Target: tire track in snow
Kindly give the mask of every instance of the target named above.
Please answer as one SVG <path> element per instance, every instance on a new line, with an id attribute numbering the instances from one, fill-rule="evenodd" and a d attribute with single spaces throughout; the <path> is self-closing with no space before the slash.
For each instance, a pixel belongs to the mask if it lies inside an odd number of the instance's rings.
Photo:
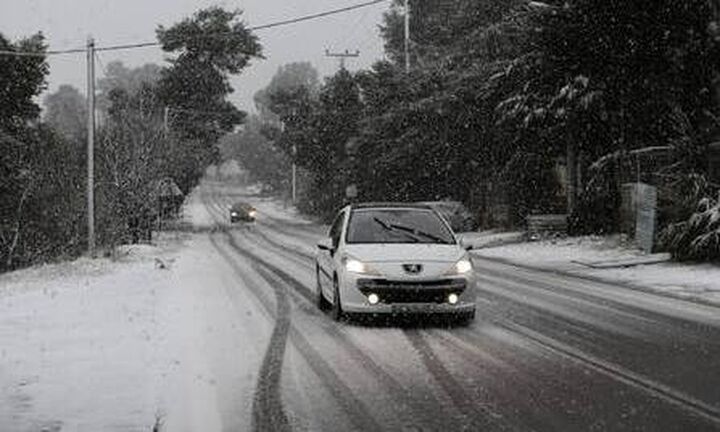
<path id="1" fill-rule="evenodd" d="M 314 261 L 315 255 L 303 250 L 298 247 L 295 247 L 284 244 L 273 238 L 261 229 L 255 229 L 251 231 L 257 236 L 261 238 L 268 243 L 282 249 L 286 250 L 296 256 L 301 257 L 307 260 Z M 268 227 L 264 225 L 260 226 Z"/>
<path id="2" fill-rule="evenodd" d="M 403 330 L 406 336 L 421 358 L 423 363 L 442 389 L 450 398 L 455 409 L 460 412 L 464 419 L 461 430 L 466 431 L 480 431 L 487 430 L 498 431 L 513 430 L 509 426 L 498 421 L 498 414 L 485 407 L 478 406 L 464 390 L 462 384 L 458 382 L 440 360 L 426 341 L 421 332 L 414 330 Z"/>
<path id="3" fill-rule="evenodd" d="M 310 241 L 322 236 L 322 230 L 318 229 L 314 230 L 305 224 L 293 223 L 293 222 L 273 217 L 264 213 L 260 212 L 263 217 L 260 221 L 262 225 L 272 229 L 290 237 L 301 238 L 305 240 Z"/>
<path id="4" fill-rule="evenodd" d="M 291 308 L 285 290 L 279 287 L 264 274 L 264 269 L 255 267 L 256 269 L 272 288 L 275 298 L 275 307 L 274 314 L 265 297 L 256 295 L 271 316 L 275 316 L 275 324 L 261 364 L 253 396 L 252 415 L 252 430 L 257 431 L 269 431 L 288 432 L 292 430 L 283 406 L 280 387 L 282 368 L 291 320 Z M 209 213 L 222 233 L 233 238 L 219 222 L 206 198 L 205 194 L 201 194 L 201 198 Z M 210 238 L 212 244 L 225 259 L 232 265 L 236 272 L 240 273 L 234 264 L 219 246 L 211 233 Z"/>
<path id="5" fill-rule="evenodd" d="M 264 243 L 274 248 L 278 254 L 302 266 L 311 270 L 314 270 L 314 256 L 296 251 L 292 248 L 288 246 L 284 246 L 279 243 L 269 239 L 266 234 L 262 233 L 255 229 L 251 230 L 248 230 L 244 233 L 246 238 L 248 238 L 260 246 L 264 246 Z"/>
<path id="6" fill-rule="evenodd" d="M 337 375 L 332 368 L 292 324 L 289 318 L 289 304 L 286 292 L 284 298 L 288 308 L 287 328 L 281 327 L 278 337 L 274 341 L 272 336 L 258 379 L 253 406 L 253 431 L 290 431 L 291 427 L 283 408 L 280 387 L 280 381 L 286 341 L 289 334 L 295 347 L 299 350 L 317 376 L 321 379 L 336 401 L 343 409 L 356 429 L 362 431 L 382 431 L 383 427 L 373 417 L 370 410 Z M 275 292 L 283 288 L 278 287 L 277 275 L 272 276 L 268 271 L 277 270 L 260 258 L 240 247 L 227 226 L 223 226 L 217 216 L 217 211 L 210 212 L 219 230 L 228 240 L 228 244 L 235 253 L 249 260 L 264 280 L 270 284 Z M 211 234 L 211 241 L 218 252 L 244 281 L 272 317 L 273 309 L 267 298 L 246 276 L 230 254 L 223 250 Z M 212 208 L 203 193 L 203 202 L 209 210 Z M 282 333 L 286 334 L 279 349 Z M 275 315 L 276 324 L 282 319 Z M 280 312 L 280 307 L 275 307 L 275 313 Z M 263 381 L 263 377 L 268 380 L 266 385 Z M 282 274 L 287 278 L 293 278 L 286 274 Z M 215 203 L 214 207 L 219 210 L 219 206 Z"/>
<path id="7" fill-rule="evenodd" d="M 297 328 L 293 326 L 290 320 L 289 324 L 288 333 L 291 341 L 301 354 L 305 358 L 315 374 L 319 377 L 335 400 L 345 412 L 357 431 L 382 431 L 383 427 L 375 420 L 370 409 L 360 400 L 355 396 L 353 390 L 346 385 L 333 369 L 312 346 Z M 278 285 L 277 275 L 273 275 L 268 269 L 262 269 L 266 264 L 254 257 L 244 255 L 242 250 L 237 251 L 237 245 L 230 244 L 234 251 L 251 261 L 261 277 L 274 286 Z M 244 281 L 246 277 L 233 258 L 215 242 L 213 243 L 217 250 L 233 268 Z M 268 299 L 258 292 L 259 288 L 247 284 L 266 309 L 272 309 L 268 303 Z M 282 363 L 275 362 L 274 366 L 278 372 L 278 380 L 280 376 L 279 372 L 282 368 Z M 255 430 L 270 430 L 274 432 L 274 428 Z M 282 403 L 279 398 L 273 402 Z M 230 236 L 229 232 L 224 232 L 225 236 Z M 234 238 L 228 238 L 234 242 Z M 271 396 L 269 393 L 264 396 Z"/>
<path id="8" fill-rule="evenodd" d="M 291 307 L 284 289 L 278 287 L 275 283 L 271 283 L 276 301 L 275 325 L 260 370 L 253 399 L 252 419 L 253 431 L 274 431 L 283 432 L 292 430 L 283 407 L 280 389 L 280 382 L 285 351 L 290 327 L 291 315 Z M 262 277 L 269 281 L 264 269 L 257 268 Z"/>

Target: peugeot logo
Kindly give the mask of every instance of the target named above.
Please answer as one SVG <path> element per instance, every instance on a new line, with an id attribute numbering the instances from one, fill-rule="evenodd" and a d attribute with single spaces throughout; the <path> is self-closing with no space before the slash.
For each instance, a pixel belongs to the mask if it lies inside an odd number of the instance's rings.
<path id="1" fill-rule="evenodd" d="M 424 267 L 420 264 L 405 264 L 404 263 L 403 268 L 407 274 L 418 274 L 422 272 L 423 268 Z"/>

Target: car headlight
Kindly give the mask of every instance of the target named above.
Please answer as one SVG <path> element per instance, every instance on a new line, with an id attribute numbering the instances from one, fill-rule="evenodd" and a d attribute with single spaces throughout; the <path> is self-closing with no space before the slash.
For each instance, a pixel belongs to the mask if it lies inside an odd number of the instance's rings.
<path id="1" fill-rule="evenodd" d="M 248 212 L 248 216 L 252 218 L 255 218 L 257 213 L 255 210 L 252 210 Z"/>
<path id="2" fill-rule="evenodd" d="M 351 257 L 347 257 L 344 261 L 345 268 L 348 272 L 361 274 L 378 275 L 379 273 L 374 270 L 367 264 L 361 261 Z"/>
<path id="3" fill-rule="evenodd" d="M 348 259 L 345 263 L 346 270 L 356 273 L 364 273 L 366 269 L 366 268 L 365 264 L 360 261 L 353 259 Z"/>
<path id="4" fill-rule="evenodd" d="M 237 212 L 231 212 L 231 216 L 235 217 L 238 216 Z"/>
<path id="5" fill-rule="evenodd" d="M 452 274 L 465 274 L 472 271 L 473 267 L 470 258 L 466 256 L 461 259 L 457 262 L 455 264 L 450 272 Z"/>

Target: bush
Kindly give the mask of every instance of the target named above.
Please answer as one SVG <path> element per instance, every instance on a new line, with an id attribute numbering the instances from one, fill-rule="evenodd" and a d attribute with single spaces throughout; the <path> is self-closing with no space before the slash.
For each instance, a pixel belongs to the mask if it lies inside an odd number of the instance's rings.
<path id="1" fill-rule="evenodd" d="M 674 259 L 680 261 L 720 261 L 720 201 L 715 201 L 709 198 L 703 198 L 698 204 L 696 212 L 686 221 L 670 225 L 661 233 L 660 240 L 661 247 L 669 251 Z"/>

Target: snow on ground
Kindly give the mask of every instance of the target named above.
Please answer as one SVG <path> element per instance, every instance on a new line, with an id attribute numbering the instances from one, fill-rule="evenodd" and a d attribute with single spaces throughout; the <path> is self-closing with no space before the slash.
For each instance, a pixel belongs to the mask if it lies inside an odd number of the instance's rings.
<path id="1" fill-rule="evenodd" d="M 274 199 L 264 199 L 253 203 L 258 210 L 259 214 L 269 216 L 274 219 L 299 224 L 312 225 L 316 223 L 311 220 L 297 210 L 294 206 L 283 204 L 280 200 L 272 198 Z"/>
<path id="2" fill-rule="evenodd" d="M 457 234 L 462 243 L 466 245 L 471 245 L 476 249 L 498 246 L 504 244 L 515 243 L 523 241 L 525 238 L 525 232 L 521 231 L 511 231 L 509 232 L 493 230 L 486 230 L 488 231 L 472 232 L 463 232 Z"/>
<path id="3" fill-rule="evenodd" d="M 119 248 L 117 259 L 80 259 L 73 262 L 43 266 L 0 275 L 0 430 L 9 432 L 52 431 L 150 431 L 157 418 L 161 418 L 165 431 L 219 431 L 229 426 L 234 430 L 248 429 L 255 377 L 263 354 L 247 346 L 263 347 L 271 330 L 264 317 L 250 316 L 253 299 L 228 300 L 229 293 L 237 284 L 232 271 L 214 251 L 207 236 L 172 234 L 154 246 L 131 246 Z"/>
<path id="4" fill-rule="evenodd" d="M 184 205 L 182 213 L 183 213 L 183 218 L 194 227 L 210 227 L 214 226 L 215 222 L 207 207 L 202 203 L 201 196 L 197 189 L 188 196 Z"/>
<path id="5" fill-rule="evenodd" d="M 720 266 L 709 264 L 687 264 L 668 262 L 622 268 L 593 269 L 578 262 L 599 262 L 621 260 L 631 261 L 645 256 L 641 251 L 627 247 L 618 236 L 607 237 L 587 236 L 552 240 L 507 244 L 480 250 L 474 253 L 479 257 L 497 258 L 510 262 L 536 267 L 548 270 L 567 272 L 572 274 L 602 278 L 611 282 L 621 282 L 656 292 L 720 305 Z"/>
<path id="6" fill-rule="evenodd" d="M 508 258 L 516 258 L 520 260 L 530 260 L 539 264 L 560 264 L 573 261 L 592 261 L 614 260 L 622 258 L 637 257 L 642 255 L 641 251 L 625 246 L 619 236 L 604 237 L 598 236 L 582 236 L 520 243 L 505 245 L 481 252 L 485 254 Z"/>

